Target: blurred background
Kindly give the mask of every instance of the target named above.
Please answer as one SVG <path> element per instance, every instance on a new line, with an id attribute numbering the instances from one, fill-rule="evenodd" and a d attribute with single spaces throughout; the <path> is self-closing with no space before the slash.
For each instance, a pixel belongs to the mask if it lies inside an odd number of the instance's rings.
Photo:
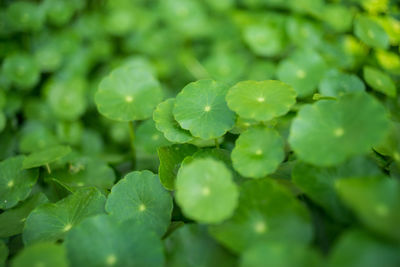
<path id="1" fill-rule="evenodd" d="M 123 171 L 129 164 L 129 134 L 127 124 L 115 122 L 102 117 L 96 110 L 93 97 L 100 80 L 114 68 L 127 63 L 150 69 L 162 84 L 165 98 L 172 97 L 189 82 L 208 77 L 231 84 L 241 80 L 281 79 L 294 86 L 301 99 L 307 102 L 318 89 L 319 83 L 328 71 L 343 71 L 359 74 L 361 66 L 370 62 L 396 75 L 400 73 L 400 61 L 397 53 L 384 49 L 371 50 L 353 34 L 353 21 L 356 15 L 362 13 L 368 16 L 385 30 L 391 45 L 398 45 L 400 37 L 399 8 L 397 1 L 365 0 L 330 1 L 318 0 L 100 0 L 55 0 L 29 1 L 1 0 L 0 8 L 0 160 L 15 154 L 33 152 L 58 143 L 71 145 L 77 153 L 104 161 Z M 158 169 L 156 148 L 169 143 L 149 119 L 138 124 L 136 141 L 138 168 Z M 387 105 L 396 110 L 399 104 L 394 100 L 389 99 Z"/>

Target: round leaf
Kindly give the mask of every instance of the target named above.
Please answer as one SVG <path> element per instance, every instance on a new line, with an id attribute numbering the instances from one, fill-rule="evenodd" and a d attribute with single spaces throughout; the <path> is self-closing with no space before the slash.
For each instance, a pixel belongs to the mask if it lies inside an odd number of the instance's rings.
<path id="1" fill-rule="evenodd" d="M 285 155 L 284 150 L 284 143 L 278 132 L 272 129 L 264 127 L 254 127 L 249 129 L 242 133 L 236 141 L 234 148 L 231 155 L 233 166 L 240 174 L 246 177 L 257 178 L 263 177 L 275 171 L 283 160 Z"/>
<path id="2" fill-rule="evenodd" d="M 128 266 L 135 267 L 155 267 L 164 266 L 163 249 L 162 244 L 158 236 L 144 225 L 131 220 L 120 223 L 112 217 L 107 215 L 99 215 L 85 220 L 79 225 L 68 233 L 65 242 L 68 257 L 72 266 L 85 266 L 89 267 L 108 266 L 124 267 Z"/>
<path id="3" fill-rule="evenodd" d="M 317 267 L 322 266 L 322 258 L 312 249 L 302 244 L 283 242 L 263 242 L 248 249 L 242 254 L 240 267 L 262 267 L 266 266 L 283 267 Z"/>
<path id="4" fill-rule="evenodd" d="M 197 151 L 197 149 L 194 145 L 185 144 L 183 145 L 176 145 L 160 147 L 158 150 L 158 155 L 160 163 L 158 171 L 159 178 L 161 183 L 166 189 L 170 190 L 174 190 L 176 176 L 180 165 L 184 158 L 191 155 Z"/>
<path id="5" fill-rule="evenodd" d="M 354 32 L 357 37 L 366 44 L 374 48 L 388 49 L 389 45 L 389 38 L 387 34 L 383 28 L 379 24 L 373 20 L 365 16 L 360 16 L 355 19 L 354 26 Z"/>
<path id="6" fill-rule="evenodd" d="M 365 91 L 365 86 L 361 79 L 357 76 L 353 74 L 342 73 L 336 70 L 331 71 L 327 72 L 319 84 L 319 91 L 323 96 L 327 96 L 338 97 L 344 94 L 348 93 L 352 93 Z"/>
<path id="7" fill-rule="evenodd" d="M 35 209 L 38 205 L 48 202 L 47 197 L 43 193 L 39 193 L 32 196 L 27 199 L 14 208 L 6 211 L 0 214 L 0 238 L 10 237 L 22 233 L 23 229 L 26 219 L 33 209 Z"/>
<path id="8" fill-rule="evenodd" d="M 244 182 L 241 187 L 239 204 L 232 218 L 221 224 L 211 227 L 210 232 L 217 240 L 230 249 L 236 252 L 241 252 L 260 242 L 267 241 L 285 241 L 303 243 L 308 243 L 312 237 L 312 229 L 309 216 L 305 207 L 298 202 L 290 192 L 273 180 L 267 178 L 265 179 L 253 180 Z"/>
<path id="9" fill-rule="evenodd" d="M 397 179 L 393 179 L 385 177 L 379 177 L 339 179 L 335 184 L 335 188 L 341 198 L 347 206 L 353 210 L 360 219 L 366 226 L 379 233 L 384 235 L 388 238 L 394 239 L 398 241 L 400 240 L 400 230 L 398 226 L 400 223 L 400 218 L 398 210 L 400 209 L 400 184 Z"/>
<path id="10" fill-rule="evenodd" d="M 171 196 L 162 186 L 157 175 L 155 175 L 149 171 L 136 171 L 128 174 L 113 187 L 106 203 L 106 211 L 111 215 L 121 221 L 133 219 L 137 222 L 145 224 L 159 235 L 163 235 L 170 224 L 173 205 Z"/>
<path id="11" fill-rule="evenodd" d="M 351 230 L 346 232 L 341 236 L 332 250 L 329 259 L 328 266 L 331 267 L 341 266 L 364 267 L 373 267 L 378 266 L 395 267 L 400 265 L 400 255 L 398 251 L 398 247 L 392 245 L 375 238 L 368 233 L 358 230 Z"/>
<path id="12" fill-rule="evenodd" d="M 177 95 L 173 112 L 175 118 L 183 129 L 189 130 L 193 136 L 208 140 L 207 139 L 217 138 L 223 135 L 232 128 L 235 122 L 235 115 L 228 107 L 226 103 L 225 98 L 228 88 L 224 84 L 211 80 L 201 80 L 196 82 L 193 82 L 184 87 L 181 92 Z"/>
<path id="13" fill-rule="evenodd" d="M 14 207 L 18 202 L 23 200 L 27 198 L 31 191 L 33 186 L 36 182 L 38 177 L 38 170 L 23 170 L 22 166 L 25 157 L 21 156 L 16 157 L 8 158 L 0 163 L 0 209 L 6 209 Z"/>
<path id="14" fill-rule="evenodd" d="M 95 101 L 98 109 L 101 114 L 110 119 L 121 121 L 143 120 L 150 117 L 155 107 L 162 99 L 163 94 L 159 82 L 154 78 L 152 74 L 145 70 L 135 68 L 129 67 L 121 67 L 116 69 L 109 75 L 102 80 L 95 96 Z"/>
<path id="15" fill-rule="evenodd" d="M 15 55 L 10 55 L 4 59 L 3 64 L 3 71 L 5 76 L 13 83 L 17 86 L 23 88 L 31 88 L 36 85 L 39 80 L 40 73 L 39 68 L 37 64 L 34 59 L 30 55 L 26 54 L 13 54 Z"/>
<path id="16" fill-rule="evenodd" d="M 243 118 L 248 119 L 252 119 L 260 121 L 266 121 L 286 114 L 295 103 L 296 101 L 296 93 L 292 87 L 280 81 L 268 80 L 270 81 L 242 81 L 230 88 L 226 96 L 227 103 L 230 109 L 234 111 Z"/>
<path id="17" fill-rule="evenodd" d="M 175 119 L 172 112 L 173 110 L 175 100 L 171 98 L 159 104 L 153 113 L 153 119 L 155 122 L 156 128 L 164 134 L 165 138 L 174 143 L 185 143 L 192 140 L 193 138 L 189 131 L 185 130 L 180 127 L 178 123 Z"/>
<path id="18" fill-rule="evenodd" d="M 28 216 L 23 233 L 23 239 L 25 244 L 28 244 L 40 241 L 54 241 L 63 239 L 66 233 L 85 218 L 104 212 L 105 198 L 96 188 L 84 188 L 77 191 L 73 194 L 63 199 L 56 203 L 47 203 L 39 206 Z"/>
<path id="19" fill-rule="evenodd" d="M 63 146 L 60 145 L 51 147 L 45 149 L 31 154 L 26 157 L 25 158 L 23 162 L 23 167 L 24 169 L 28 169 L 45 165 L 55 161 L 67 155 L 71 150 L 71 148 L 67 146 Z"/>
<path id="20" fill-rule="evenodd" d="M 363 75 L 365 80 L 369 86 L 373 88 L 373 89 L 386 95 L 394 98 L 396 95 L 396 87 L 393 81 L 390 77 L 390 76 L 379 70 L 375 68 L 367 66 L 366 65 L 363 69 Z"/>
<path id="21" fill-rule="evenodd" d="M 314 91 L 322 78 L 325 72 L 326 66 L 324 61 L 321 56 L 317 53 L 311 50 L 299 50 L 289 57 L 281 61 L 278 67 L 277 74 L 278 78 L 284 82 L 292 86 L 296 91 L 299 97 L 305 97 L 311 95 Z"/>
<path id="22" fill-rule="evenodd" d="M 12 262 L 12 267 L 40 266 L 44 267 L 48 266 L 67 267 L 68 263 L 64 246 L 60 244 L 56 244 L 48 242 L 41 242 L 24 248 L 23 250 L 16 255 Z"/>
<path id="23" fill-rule="evenodd" d="M 369 151 L 371 147 L 381 142 L 389 128 L 389 124 L 384 107 L 375 99 L 366 93 L 358 93 L 345 95 L 337 101 L 327 100 L 319 101 L 311 105 L 306 105 L 302 107 L 293 122 L 290 130 L 289 143 L 300 159 L 306 162 L 323 166 L 330 166 L 339 164 L 351 156 L 363 154 Z"/>
<path id="24" fill-rule="evenodd" d="M 232 180 L 232 174 L 222 162 L 209 158 L 204 159 L 195 159 L 191 162 L 182 166 L 178 172 L 176 183 L 176 200 L 185 215 L 199 222 L 208 223 L 218 223 L 230 217 L 237 205 L 238 191 L 237 187 Z"/>
<path id="25" fill-rule="evenodd" d="M 167 255 L 167 266 L 186 267 L 197 267 L 220 266 L 235 266 L 235 258 L 223 248 L 213 239 L 209 235 L 205 226 L 197 224 L 186 224 L 182 227 L 181 227 L 175 231 L 165 240 Z"/>

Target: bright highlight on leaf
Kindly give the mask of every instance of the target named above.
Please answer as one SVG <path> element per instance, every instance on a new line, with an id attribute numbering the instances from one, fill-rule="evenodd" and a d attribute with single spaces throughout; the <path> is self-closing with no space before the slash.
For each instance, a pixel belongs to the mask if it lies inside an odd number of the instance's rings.
<path id="1" fill-rule="evenodd" d="M 383 107 L 377 100 L 365 93 L 359 93 L 345 95 L 337 100 L 323 100 L 313 104 L 303 106 L 296 117 L 293 121 L 290 131 L 289 142 L 292 148 L 300 159 L 309 163 L 322 166 L 332 166 L 341 163 L 351 156 L 359 155 L 367 153 L 373 146 L 381 142 L 388 130 L 389 126 L 389 122 Z M 362 136 L 359 132 L 363 132 Z"/>
<path id="2" fill-rule="evenodd" d="M 176 182 L 176 199 L 185 215 L 199 222 L 206 223 L 219 223 L 231 216 L 237 204 L 238 193 L 238 189 L 232 180 L 232 174 L 222 162 L 209 158 L 195 159 L 189 163 L 182 166 L 179 170 Z"/>
<path id="3" fill-rule="evenodd" d="M 292 87 L 280 81 L 268 80 L 270 81 L 243 81 L 238 83 L 229 89 L 226 98 L 229 108 L 236 112 L 241 117 L 247 119 L 251 119 L 259 121 L 267 121 L 280 116 L 285 115 L 296 102 L 296 93 Z"/>

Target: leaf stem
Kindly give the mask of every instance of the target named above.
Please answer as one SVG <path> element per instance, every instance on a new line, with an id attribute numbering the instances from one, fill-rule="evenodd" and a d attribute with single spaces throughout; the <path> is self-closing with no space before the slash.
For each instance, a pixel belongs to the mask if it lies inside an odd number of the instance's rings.
<path id="1" fill-rule="evenodd" d="M 337 100 L 337 98 L 336 97 L 328 96 L 324 96 L 318 93 L 315 93 L 313 96 L 313 100 Z"/>
<path id="2" fill-rule="evenodd" d="M 214 139 L 214 140 L 216 148 L 219 149 L 220 147 L 219 143 L 217 138 Z"/>
<path id="3" fill-rule="evenodd" d="M 51 169 L 48 163 L 45 164 L 45 165 L 48 173 L 51 174 Z"/>
<path id="4" fill-rule="evenodd" d="M 129 121 L 128 123 L 129 127 L 130 145 L 131 146 L 132 158 L 133 169 L 134 169 L 136 161 L 136 155 L 134 142 L 135 140 L 135 130 L 134 121 Z"/>

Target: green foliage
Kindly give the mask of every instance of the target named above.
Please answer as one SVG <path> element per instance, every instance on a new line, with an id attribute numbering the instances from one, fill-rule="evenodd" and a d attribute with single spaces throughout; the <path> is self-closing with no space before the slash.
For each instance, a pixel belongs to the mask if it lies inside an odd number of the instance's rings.
<path id="1" fill-rule="evenodd" d="M 78 226 L 70 231 L 67 236 L 65 243 L 67 254 L 72 265 L 77 266 L 146 266 L 153 267 L 162 266 L 164 261 L 162 243 L 155 233 L 144 225 L 131 220 L 123 222 L 118 222 L 112 217 L 105 215 L 99 215 L 85 220 Z"/>
<path id="2" fill-rule="evenodd" d="M 106 211 L 112 216 L 116 218 L 120 221 L 124 221 L 129 219 L 133 219 L 137 222 L 144 224 L 162 237 L 168 227 L 171 220 L 172 206 L 172 199 L 170 195 L 162 186 L 157 176 L 148 171 L 143 171 L 141 172 L 133 172 L 128 174 L 113 187 L 108 197 L 106 205 Z"/>
<path id="3" fill-rule="evenodd" d="M 104 212 L 105 198 L 99 191 L 93 188 L 80 189 L 80 190 L 56 203 L 46 203 L 39 206 L 32 211 L 26 220 L 25 226 L 23 232 L 23 239 L 25 244 L 29 244 L 40 241 L 56 241 L 64 238 L 65 234 L 85 218 L 97 214 Z"/>
<path id="4" fill-rule="evenodd" d="M 400 10 L 397 0 L 151 0 L 6 0 L 0 2 L 0 266 L 122 266 L 213 267 L 316 266 L 339 267 L 400 266 L 400 100 L 398 90 L 400 83 Z"/>
<path id="5" fill-rule="evenodd" d="M 183 210 L 184 214 L 190 218 L 194 219 L 200 222 L 209 223 L 218 223 L 230 217 L 235 209 L 237 204 L 238 192 L 237 186 L 232 182 L 232 175 L 229 169 L 221 162 L 211 158 L 196 159 L 182 166 L 179 170 L 176 182 L 176 200 Z"/>
<path id="6" fill-rule="evenodd" d="M 329 166 L 336 165 L 343 162 L 351 156 L 363 154 L 369 151 L 372 146 L 379 144 L 388 131 L 389 127 L 389 122 L 384 107 L 376 99 L 369 95 L 364 93 L 358 93 L 345 95 L 337 100 L 323 100 L 313 104 L 304 105 L 300 110 L 291 127 L 289 139 L 290 144 L 294 150 L 302 160 L 316 165 L 325 166 Z M 360 132 L 365 133 L 360 136 Z"/>
<path id="7" fill-rule="evenodd" d="M 211 80 L 202 80 L 188 84 L 183 89 L 176 97 L 173 112 L 173 114 L 176 120 L 183 129 L 189 130 L 192 135 L 204 139 L 211 139 L 220 137 L 233 127 L 234 123 L 235 115 L 228 107 L 225 98 L 227 92 L 229 88 L 222 83 Z"/>

